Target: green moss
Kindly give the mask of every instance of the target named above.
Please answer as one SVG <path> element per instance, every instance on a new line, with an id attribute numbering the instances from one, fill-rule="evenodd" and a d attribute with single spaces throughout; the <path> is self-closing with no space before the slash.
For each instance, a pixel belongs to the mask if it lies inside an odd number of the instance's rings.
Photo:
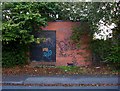
<path id="1" fill-rule="evenodd" d="M 56 67 L 59 68 L 65 71 L 76 71 L 80 68 L 76 66 L 58 66 L 60 67 Z"/>

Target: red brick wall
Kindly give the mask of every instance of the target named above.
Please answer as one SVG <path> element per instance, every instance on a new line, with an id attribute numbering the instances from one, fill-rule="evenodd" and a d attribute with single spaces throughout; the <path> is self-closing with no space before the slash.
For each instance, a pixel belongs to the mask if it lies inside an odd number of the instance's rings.
<path id="1" fill-rule="evenodd" d="M 90 50 L 85 48 L 89 47 L 88 46 L 89 42 L 89 36 L 87 35 L 83 35 L 82 39 L 81 37 L 82 44 L 81 42 L 81 47 L 79 48 L 76 47 L 75 44 L 72 43 L 70 39 L 71 33 L 72 33 L 72 29 L 73 27 L 79 25 L 77 24 L 81 24 L 78 22 L 48 22 L 48 26 L 47 26 L 41 29 L 46 30 L 56 31 L 56 66 L 63 66 L 61 65 L 66 66 L 68 62 L 69 63 L 72 63 L 72 61 L 75 61 L 76 65 L 80 66 L 92 64 L 91 63 L 90 59 L 91 60 Z"/>

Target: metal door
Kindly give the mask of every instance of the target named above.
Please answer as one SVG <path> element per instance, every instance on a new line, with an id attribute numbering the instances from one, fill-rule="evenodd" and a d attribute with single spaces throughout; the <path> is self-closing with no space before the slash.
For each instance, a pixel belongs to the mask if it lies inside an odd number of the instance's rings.
<path id="1" fill-rule="evenodd" d="M 34 37 L 41 38 L 45 38 L 44 41 L 40 42 L 40 44 L 34 43 L 33 42 L 30 48 L 30 55 L 31 53 L 30 58 L 32 61 L 48 62 L 55 62 L 56 60 L 56 32 L 54 31 L 43 31 L 39 33 L 38 32 L 34 34 L 36 36 Z"/>

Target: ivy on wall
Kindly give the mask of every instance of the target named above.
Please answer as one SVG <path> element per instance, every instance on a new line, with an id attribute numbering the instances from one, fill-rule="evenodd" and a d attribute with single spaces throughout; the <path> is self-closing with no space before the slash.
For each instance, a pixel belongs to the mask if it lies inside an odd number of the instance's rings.
<path id="1" fill-rule="evenodd" d="M 41 31 L 40 27 L 42 26 L 46 26 L 47 25 L 47 21 L 56 19 L 55 18 L 54 16 L 56 8 L 56 7 L 55 3 L 36 2 L 5 2 L 3 3 L 2 4 L 2 18 L 3 16 L 2 25 L 2 38 L 3 50 L 2 48 L 3 53 L 2 57 L 3 57 L 2 61 L 3 67 L 9 67 L 17 65 L 21 65 L 25 63 L 27 63 L 26 56 L 27 58 L 26 53 L 29 50 L 24 50 L 28 48 L 29 44 L 33 42 L 39 43 L 44 39 L 35 38 L 33 32 L 37 31 Z M 11 45 L 13 46 L 10 46 Z M 15 47 L 16 46 L 18 47 Z"/>
<path id="2" fill-rule="evenodd" d="M 53 21 L 59 19 L 63 20 L 78 21 L 86 21 L 90 27 L 84 26 L 87 25 L 82 23 L 79 27 L 73 29 L 72 35 L 71 38 L 76 44 L 77 42 L 78 48 L 80 45 L 80 41 L 79 41 L 83 33 L 88 33 L 91 39 L 91 48 L 95 54 L 96 53 L 101 59 L 101 61 L 105 61 L 107 62 L 119 64 L 120 56 L 119 58 L 120 43 L 119 41 L 120 39 L 115 36 L 119 36 L 120 32 L 120 25 L 120 21 L 119 2 L 97 2 L 99 3 L 93 2 L 85 2 L 77 3 L 73 2 L 69 3 L 68 2 L 64 3 L 60 2 L 59 3 L 49 2 L 18 2 L 14 3 L 10 2 L 4 2 L 6 3 L 2 3 L 2 16 L 3 18 L 2 23 L 3 21 L 2 28 L 2 39 L 3 47 L 7 47 L 5 46 L 15 42 L 15 45 L 18 45 L 27 46 L 32 42 L 36 41 L 38 44 L 41 40 L 40 39 L 36 39 L 33 34 L 34 31 L 39 30 L 40 32 L 40 27 L 42 26 L 46 26 L 48 21 Z M 109 39 L 105 41 L 103 40 L 93 40 L 93 36 L 95 32 L 99 34 L 99 30 L 97 26 L 98 25 L 100 20 L 104 21 L 105 23 L 106 24 L 111 25 L 109 24 L 114 23 L 118 26 L 113 30 L 113 38 L 109 40 Z M 4 56 L 6 54 L 4 51 L 3 56 L 5 57 L 7 57 L 8 56 Z M 8 61 L 12 61 L 14 59 L 12 59 Z M 4 50 L 6 48 L 3 48 L 3 52 Z M 9 52 L 9 50 L 7 51 L 6 49 L 6 52 Z M 113 43 L 116 42 L 116 45 Z M 4 63 L 4 58 L 3 61 Z"/>

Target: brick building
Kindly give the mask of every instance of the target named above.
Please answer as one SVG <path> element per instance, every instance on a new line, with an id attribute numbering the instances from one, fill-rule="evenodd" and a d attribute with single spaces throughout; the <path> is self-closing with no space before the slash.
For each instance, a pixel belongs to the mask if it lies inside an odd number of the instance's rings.
<path id="1" fill-rule="evenodd" d="M 87 65 L 91 64 L 91 52 L 89 48 L 89 36 L 86 34 L 82 35 L 80 48 L 77 48 L 75 44 L 71 42 L 70 36 L 71 36 L 72 31 L 73 27 L 80 25 L 80 22 L 62 21 L 58 21 L 54 22 L 48 22 L 48 25 L 46 27 L 42 27 L 43 33 L 41 34 L 36 34 L 37 37 L 44 37 L 47 39 L 43 42 L 45 43 L 41 43 L 38 45 L 34 44 L 34 46 L 31 50 L 31 60 L 34 61 L 38 61 L 35 63 L 45 63 L 47 64 L 52 63 L 56 65 L 56 66 L 60 66 L 75 65 L 80 66 Z"/>

